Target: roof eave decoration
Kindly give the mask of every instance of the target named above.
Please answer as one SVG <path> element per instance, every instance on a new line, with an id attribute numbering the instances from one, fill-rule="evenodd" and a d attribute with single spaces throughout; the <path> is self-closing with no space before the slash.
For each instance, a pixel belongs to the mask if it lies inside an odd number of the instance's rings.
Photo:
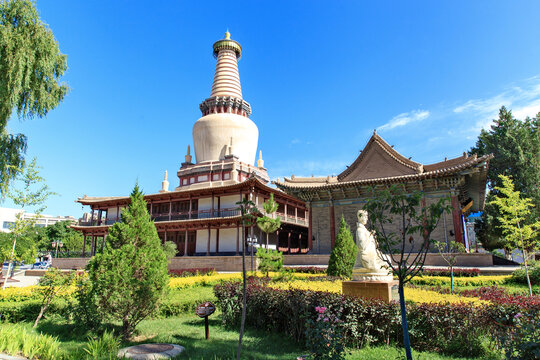
<path id="1" fill-rule="evenodd" d="M 487 171 L 487 167 L 489 160 L 493 158 L 493 153 L 479 158 L 475 157 L 470 157 L 469 160 L 458 165 L 447 168 L 439 169 L 432 171 L 414 174 L 367 179 L 348 181 L 340 181 L 331 183 L 317 184 L 296 184 L 293 182 L 288 182 L 272 181 L 279 188 L 283 190 L 295 191 L 312 190 L 322 190 L 342 187 L 362 185 L 366 186 L 387 183 L 397 183 L 407 181 L 417 181 L 432 178 L 438 178 L 458 174 L 462 174 L 464 171 L 476 166 L 486 167 L 485 171 Z"/>
<path id="2" fill-rule="evenodd" d="M 337 177 L 338 181 L 341 181 L 354 171 L 361 163 L 362 161 L 369 152 L 370 148 L 377 145 L 386 153 L 393 159 L 400 164 L 404 166 L 413 170 L 418 173 L 423 173 L 424 171 L 423 165 L 409 159 L 402 155 L 398 152 L 374 131 L 372 136 L 364 148 L 354 162 L 341 173 Z"/>

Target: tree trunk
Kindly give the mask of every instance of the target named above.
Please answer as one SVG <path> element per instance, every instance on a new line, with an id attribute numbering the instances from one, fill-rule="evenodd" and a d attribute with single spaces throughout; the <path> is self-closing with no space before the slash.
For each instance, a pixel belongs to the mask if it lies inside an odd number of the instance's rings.
<path id="1" fill-rule="evenodd" d="M 242 265 L 243 283 L 242 296 L 243 294 L 242 304 L 241 325 L 240 330 L 238 347 L 237 354 L 237 360 L 240 360 L 241 354 L 242 344 L 242 340 L 244 332 L 246 313 L 246 302 L 247 304 L 246 297 L 247 297 L 246 292 L 246 276 L 245 253 L 245 229 L 243 225 L 242 227 L 243 240 L 242 245 Z"/>
<path id="2" fill-rule="evenodd" d="M 453 293 L 453 266 L 451 266 L 450 269 L 451 285 L 451 293 Z"/>
<path id="3" fill-rule="evenodd" d="M 532 288 L 528 270 L 527 259 L 527 251 L 523 249 L 522 250 L 523 258 L 524 262 L 526 275 L 529 291 L 529 296 L 532 296 Z"/>
<path id="4" fill-rule="evenodd" d="M 130 325 L 128 316 L 127 315 L 123 317 L 122 336 L 123 340 L 128 340 L 131 335 L 131 327 Z"/>
<path id="5" fill-rule="evenodd" d="M 44 313 L 48 307 L 50 303 L 50 299 L 45 305 L 41 307 L 39 315 L 37 317 L 33 326 L 33 328 L 36 328 Z"/>
<path id="6" fill-rule="evenodd" d="M 405 302 L 404 295 L 403 285 L 400 280 L 398 289 L 399 293 L 400 301 L 400 306 L 402 322 L 403 336 L 404 345 L 406 353 L 406 360 L 412 360 L 412 356 L 409 335 L 408 326 L 407 322 Z"/>

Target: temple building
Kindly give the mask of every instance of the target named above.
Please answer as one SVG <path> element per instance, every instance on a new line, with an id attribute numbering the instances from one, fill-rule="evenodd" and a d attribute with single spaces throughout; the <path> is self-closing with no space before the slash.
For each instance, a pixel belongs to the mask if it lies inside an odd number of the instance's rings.
<path id="1" fill-rule="evenodd" d="M 268 185 L 269 179 L 260 150 L 255 167 L 259 135 L 257 125 L 250 119 L 251 105 L 243 99 L 238 69 L 238 64 L 242 51 L 241 45 L 232 38 L 227 30 L 225 38 L 213 44 L 213 54 L 217 61 L 210 97 L 199 105 L 202 115 L 193 126 L 193 143 L 196 162 L 192 162 L 191 147 L 187 145 L 187 153 L 177 173 L 178 179 L 177 186 L 170 190 L 167 171 L 160 192 L 144 196 L 161 241 L 172 241 L 177 244 L 178 256 L 205 255 L 238 255 L 241 250 L 242 229 L 240 211 L 237 202 L 245 198 L 251 199 L 262 212 L 262 205 L 272 194 L 279 205 L 277 216 L 281 216 L 282 226 L 269 242 L 284 252 L 291 254 L 308 252 L 311 246 L 308 235 L 308 215 L 305 202 Z M 129 196 L 107 197 L 89 197 L 85 196 L 76 201 L 82 204 L 90 206 L 92 214 L 88 222 L 73 227 L 84 234 L 83 256 L 91 256 L 104 246 L 109 228 L 121 219 L 121 212 L 129 203 Z M 266 239 L 256 226 L 253 231 L 260 244 Z M 245 229 L 246 233 L 252 234 L 251 229 Z"/>
<path id="2" fill-rule="evenodd" d="M 432 235 L 436 240 L 448 242 L 454 239 L 468 247 L 468 242 L 464 219 L 469 213 L 482 210 L 484 206 L 487 170 L 492 155 L 481 156 L 469 156 L 465 153 L 460 157 L 449 159 L 433 164 L 423 164 L 415 162 L 400 154 L 374 131 L 372 136 L 355 161 L 337 176 L 300 178 L 292 176 L 281 181 L 275 181 L 276 186 L 291 195 L 306 202 L 308 208 L 309 220 L 308 238 L 313 239 L 312 253 L 329 253 L 333 247 L 339 230 L 336 226 L 339 222 L 342 215 L 352 229 L 356 229 L 356 214 L 370 195 L 372 187 L 399 184 L 408 192 L 421 191 L 425 192 L 426 204 L 445 196 L 451 199 L 452 212 L 442 217 L 436 230 Z M 388 230 L 399 231 L 396 227 Z"/>

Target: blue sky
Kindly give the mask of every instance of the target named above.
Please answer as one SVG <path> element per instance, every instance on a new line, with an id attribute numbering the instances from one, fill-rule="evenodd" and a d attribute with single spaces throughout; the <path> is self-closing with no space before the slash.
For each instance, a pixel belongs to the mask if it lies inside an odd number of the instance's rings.
<path id="1" fill-rule="evenodd" d="M 259 146 L 272 179 L 293 174 L 301 176 L 338 174 L 355 159 L 374 129 L 400 152 L 418 162 L 429 163 L 460 155 L 474 144 L 480 129 L 488 126 L 502 104 L 508 106 L 519 119 L 540 112 L 540 30 L 538 1 L 268 1 L 110 1 L 36 0 L 42 19 L 49 24 L 68 60 L 69 68 L 63 79 L 72 88 L 65 101 L 45 118 L 21 122 L 15 118 L 9 122 L 10 130 L 28 135 L 28 157 L 36 156 L 50 188 L 60 194 L 48 200 L 46 214 L 80 216 L 84 209 L 73 201 L 82 196 L 128 195 L 137 180 L 147 194 L 158 191 L 166 169 L 172 186 L 177 186 L 176 172 L 183 161 L 187 145 L 192 143 L 191 127 L 200 116 L 198 106 L 210 93 L 215 64 L 211 44 L 222 37 L 227 28 L 244 49 L 239 65 L 244 98 L 253 106 L 252 120 L 259 126 Z"/>

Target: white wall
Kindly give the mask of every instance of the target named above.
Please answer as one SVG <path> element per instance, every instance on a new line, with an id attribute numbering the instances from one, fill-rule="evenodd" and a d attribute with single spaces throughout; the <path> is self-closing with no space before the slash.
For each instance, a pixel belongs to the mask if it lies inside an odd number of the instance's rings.
<path id="1" fill-rule="evenodd" d="M 219 252 L 232 252 L 236 251 L 236 228 L 228 228 L 226 229 L 220 229 L 219 235 Z M 196 237 L 196 253 L 206 253 L 207 249 L 208 235 L 208 229 L 202 230 L 197 230 Z M 212 228 L 211 232 L 210 251 L 212 253 L 216 252 L 216 240 L 217 230 Z"/>
<path id="2" fill-rule="evenodd" d="M 220 208 L 222 209 L 231 208 L 235 208 L 239 206 L 235 204 L 240 201 L 240 196 L 239 194 L 237 195 L 233 195 L 221 196 L 220 199 Z M 215 200 L 215 206 L 217 209 L 217 200 Z"/>
<path id="3" fill-rule="evenodd" d="M 227 229 L 220 229 L 219 250 L 221 252 L 235 252 L 236 250 L 236 232 L 237 232 L 236 228 L 229 228 Z"/>
<path id="4" fill-rule="evenodd" d="M 198 210 L 210 210 L 212 207 L 212 201 L 211 197 L 207 197 L 209 198 L 202 198 L 198 200 Z M 217 209 L 217 200 L 215 200 L 215 203 L 214 205 Z"/>
<path id="5" fill-rule="evenodd" d="M 206 253 L 207 251 L 208 237 L 208 231 L 209 230 L 206 229 L 202 230 L 197 230 L 196 235 L 196 252 L 199 253 Z M 211 229 L 210 236 L 210 252 L 215 252 L 216 250 L 216 229 Z"/>

